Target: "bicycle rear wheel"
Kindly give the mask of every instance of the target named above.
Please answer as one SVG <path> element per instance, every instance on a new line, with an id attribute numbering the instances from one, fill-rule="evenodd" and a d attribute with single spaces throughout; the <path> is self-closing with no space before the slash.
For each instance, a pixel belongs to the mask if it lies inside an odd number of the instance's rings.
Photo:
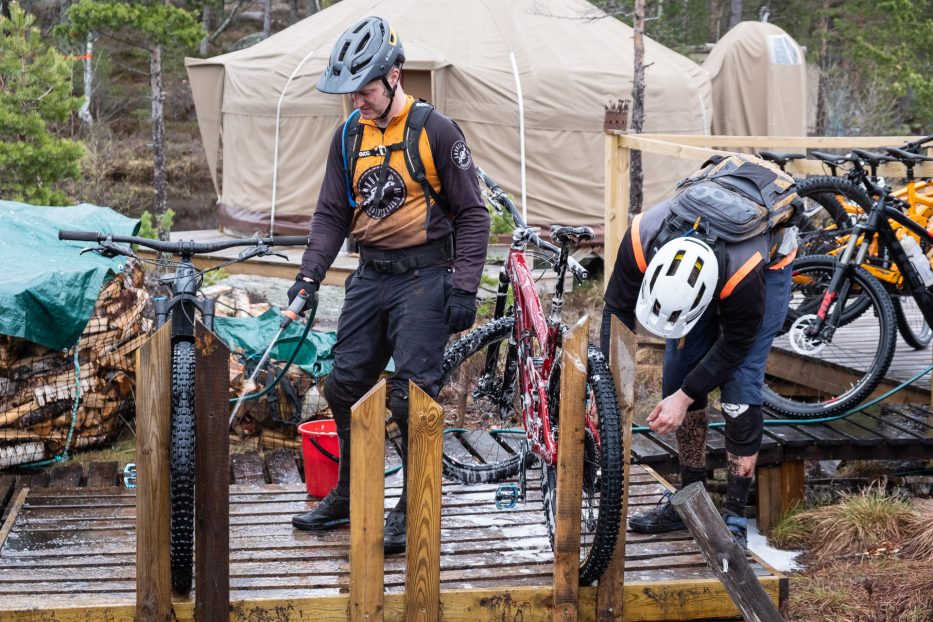
<path id="1" fill-rule="evenodd" d="M 514 317 L 506 316 L 478 327 L 448 347 L 445 356 L 441 386 L 437 400 L 445 409 L 445 432 L 442 462 L 445 475 L 467 484 L 497 482 L 519 474 L 523 454 L 529 461 L 533 455 L 523 453 L 525 434 L 518 400 L 520 395 L 514 370 L 508 375 L 512 380 L 505 380 L 509 338 L 514 328 Z M 492 357 L 490 375 L 485 373 L 487 357 Z M 509 362 L 514 365 L 514 357 Z"/>
<path id="2" fill-rule="evenodd" d="M 914 298 L 910 295 L 893 295 L 892 299 L 897 327 L 905 342 L 913 348 L 919 350 L 927 348 L 933 340 L 933 331 L 924 317 Z"/>
<path id="3" fill-rule="evenodd" d="M 170 460 L 170 561 L 172 590 L 178 594 L 189 593 L 192 585 L 194 498 L 195 438 L 194 398 L 195 346 L 193 342 L 181 340 L 173 344 L 172 381 L 171 385 L 172 401 Z"/>
<path id="4" fill-rule="evenodd" d="M 838 414 L 855 407 L 868 397 L 883 379 L 893 357 L 895 345 L 894 313 L 890 297 L 878 281 L 861 267 L 852 268 L 845 281 L 849 287 L 830 306 L 825 329 L 816 337 L 807 336 L 806 330 L 814 321 L 836 268 L 837 261 L 833 257 L 816 255 L 802 258 L 795 262 L 789 309 L 782 333 L 775 339 L 770 353 L 763 391 L 764 403 L 774 411 L 794 418 L 814 418 Z M 867 307 L 854 319 L 850 306 L 863 304 Z"/>
<path id="5" fill-rule="evenodd" d="M 589 585 L 600 577 L 611 560 L 618 536 L 620 524 L 620 509 L 624 483 L 619 414 L 619 407 L 612 378 L 604 357 L 595 345 L 590 344 L 588 349 L 586 407 L 587 425 L 584 436 L 583 501 L 581 509 L 581 539 L 580 584 Z M 556 521 L 557 479 L 556 465 L 542 464 L 542 481 L 546 522 L 553 547 Z M 549 408 L 556 439 L 559 434 L 559 380 L 560 370 L 558 366 L 551 375 Z"/>

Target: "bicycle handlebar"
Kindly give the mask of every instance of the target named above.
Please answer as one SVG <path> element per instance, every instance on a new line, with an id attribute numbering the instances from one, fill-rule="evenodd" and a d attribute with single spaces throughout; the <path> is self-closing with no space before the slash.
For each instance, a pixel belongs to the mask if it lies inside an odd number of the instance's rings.
<path id="1" fill-rule="evenodd" d="M 475 167 L 477 175 L 490 191 L 492 199 L 509 212 L 517 228 L 531 230 L 521 216 L 513 201 L 490 176 L 477 165 Z M 561 252 L 560 248 L 542 239 L 534 230 L 529 233 L 529 241 L 539 248 L 557 254 Z M 581 282 L 586 281 L 589 277 L 588 271 L 572 257 L 568 256 L 568 266 L 576 279 Z"/>
<path id="2" fill-rule="evenodd" d="M 127 244 L 135 244 L 149 248 L 156 251 L 177 254 L 203 254 L 240 246 L 294 246 L 307 244 L 308 240 L 307 236 L 274 236 L 266 238 L 248 238 L 216 242 L 199 243 L 191 240 L 184 240 L 172 242 L 136 236 L 119 236 L 97 232 L 83 231 L 69 231 L 61 230 L 58 235 L 59 240 L 67 240 L 93 242 L 111 242 Z"/>

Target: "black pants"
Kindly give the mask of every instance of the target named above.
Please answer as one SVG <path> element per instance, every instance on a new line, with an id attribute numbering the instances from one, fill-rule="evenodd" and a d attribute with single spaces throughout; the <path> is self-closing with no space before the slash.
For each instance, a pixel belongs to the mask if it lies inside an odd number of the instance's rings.
<path id="1" fill-rule="evenodd" d="M 439 391 L 444 350 L 448 336 L 444 316 L 446 301 L 452 287 L 452 270 L 445 265 L 414 269 L 402 274 L 389 274 L 377 271 L 370 264 L 363 264 L 347 281 L 344 307 L 338 322 L 337 339 L 333 349 L 335 362 L 332 372 L 325 382 L 325 396 L 333 413 L 342 447 L 339 492 L 348 491 L 348 462 L 343 459 L 349 452 L 350 407 L 375 384 L 391 358 L 395 367 L 388 381 L 389 407 L 403 434 L 403 439 L 407 440 L 408 399 L 409 379 L 434 398 Z"/>

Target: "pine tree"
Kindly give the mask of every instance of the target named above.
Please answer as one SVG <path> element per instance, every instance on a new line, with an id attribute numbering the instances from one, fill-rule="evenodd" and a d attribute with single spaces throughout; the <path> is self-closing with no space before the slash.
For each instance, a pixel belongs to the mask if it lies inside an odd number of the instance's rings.
<path id="1" fill-rule="evenodd" d="M 71 63 L 57 50 L 43 42 L 39 28 L 35 26 L 33 17 L 26 13 L 16 1 L 6 4 L 11 17 L 0 16 L 0 199 L 16 200 L 30 203 L 59 205 L 67 203 L 67 196 L 55 187 L 56 182 L 78 178 L 84 149 L 81 143 L 55 135 L 56 126 L 65 122 L 81 105 L 80 99 L 72 96 Z"/>

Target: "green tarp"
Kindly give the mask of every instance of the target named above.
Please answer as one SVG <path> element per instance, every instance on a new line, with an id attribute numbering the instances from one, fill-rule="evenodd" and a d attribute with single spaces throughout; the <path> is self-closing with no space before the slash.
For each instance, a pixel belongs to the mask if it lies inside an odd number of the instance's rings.
<path id="1" fill-rule="evenodd" d="M 269 345 L 278 330 L 281 319 L 280 310 L 272 308 L 258 317 L 241 318 L 215 317 L 214 331 L 227 345 L 232 351 L 240 350 L 258 359 Z M 313 330 L 308 333 L 304 345 L 297 356 L 294 363 L 313 376 L 318 377 L 330 373 L 333 363 L 332 347 L 336 340 L 336 334 L 332 332 L 318 332 Z M 304 330 L 304 326 L 298 322 L 293 322 L 285 330 L 270 354 L 272 360 L 285 361 L 290 357 Z"/>
<path id="2" fill-rule="evenodd" d="M 123 269 L 126 257 L 107 259 L 95 253 L 78 254 L 91 243 L 58 240 L 58 230 L 80 230 L 106 232 L 118 235 L 133 235 L 138 231 L 139 221 L 124 216 L 108 208 L 85 204 L 68 207 L 44 207 L 0 200 L 0 322 L 0 334 L 23 338 L 53 349 L 65 349 L 74 345 L 90 318 L 103 284 Z"/>

